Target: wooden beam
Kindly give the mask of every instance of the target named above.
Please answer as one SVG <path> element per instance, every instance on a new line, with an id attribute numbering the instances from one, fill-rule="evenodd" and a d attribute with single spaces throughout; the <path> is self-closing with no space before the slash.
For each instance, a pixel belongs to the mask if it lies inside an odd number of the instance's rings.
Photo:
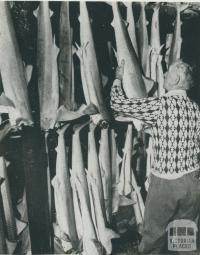
<path id="1" fill-rule="evenodd" d="M 25 127 L 22 132 L 22 139 L 23 155 L 25 178 L 25 183 L 27 203 L 28 214 L 29 228 L 30 232 L 31 248 L 33 254 L 48 254 L 52 253 L 52 235 L 48 199 L 47 171 L 47 165 L 45 147 L 45 138 L 43 133 L 37 128 L 29 127 Z"/>

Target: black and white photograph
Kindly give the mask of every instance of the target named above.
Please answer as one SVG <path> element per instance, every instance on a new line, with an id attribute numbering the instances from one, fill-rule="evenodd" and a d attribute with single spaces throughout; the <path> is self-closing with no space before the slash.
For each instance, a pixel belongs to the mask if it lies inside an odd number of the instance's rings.
<path id="1" fill-rule="evenodd" d="M 151 254 L 160 255 L 200 255 L 200 70 L 200 1 L 193 2 L 107 1 L 0 1 L 0 254 L 21 254 L 135 255 Z"/>

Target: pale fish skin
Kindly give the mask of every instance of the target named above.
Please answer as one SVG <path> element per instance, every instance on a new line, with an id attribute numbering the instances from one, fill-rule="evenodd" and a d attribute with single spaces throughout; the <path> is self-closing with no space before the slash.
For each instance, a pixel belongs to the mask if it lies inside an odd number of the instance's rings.
<path id="1" fill-rule="evenodd" d="M 126 19 L 128 23 L 128 32 L 133 46 L 137 56 L 138 56 L 138 48 L 136 35 L 136 31 L 135 24 L 134 15 L 132 7 L 132 2 L 124 2 L 127 7 L 127 19 Z"/>
<path id="2" fill-rule="evenodd" d="M 122 161 L 122 166 L 120 175 L 119 192 L 122 195 L 126 195 L 124 196 L 130 195 L 133 202 L 133 206 L 136 219 L 136 221 L 138 225 L 142 223 L 144 214 L 144 203 L 142 197 L 141 198 L 140 188 L 137 184 L 131 164 L 132 155 L 133 147 L 133 128 L 132 124 L 128 124 L 126 137 L 124 149 L 124 153 Z"/>
<path id="3" fill-rule="evenodd" d="M 106 108 L 105 102 L 103 96 L 103 86 L 101 78 L 100 71 L 98 66 L 94 43 L 91 26 L 87 9 L 86 2 L 82 1 L 80 3 L 80 15 L 79 19 L 80 23 L 80 38 L 82 51 L 83 63 L 84 64 L 80 67 L 84 68 L 84 71 L 81 71 L 82 79 L 87 85 L 86 100 L 88 100 L 88 96 L 91 104 L 92 102 L 98 109 L 102 119 L 108 122 L 109 122 L 110 118 L 109 114 Z M 86 89 L 84 89 L 85 93 Z"/>
<path id="4" fill-rule="evenodd" d="M 72 139 L 72 162 L 71 181 L 73 189 L 74 198 L 75 214 L 77 228 L 79 237 L 82 241 L 83 249 L 84 254 L 93 254 L 92 249 L 95 254 L 101 255 L 101 247 L 99 243 L 98 243 L 96 231 L 94 223 L 92 220 L 92 215 L 91 208 L 90 199 L 87 180 L 86 175 L 82 151 L 80 137 L 80 133 L 83 128 L 88 125 L 89 122 L 85 122 L 87 123 L 80 124 L 74 127 L 74 131 Z"/>
<path id="5" fill-rule="evenodd" d="M 155 81 L 157 81 L 157 73 L 156 66 L 160 52 L 160 42 L 159 19 L 159 12 L 160 8 L 158 3 L 154 8 L 153 11 L 151 26 L 151 36 L 150 45 L 151 49 L 150 56 L 150 77 Z"/>
<path id="6" fill-rule="evenodd" d="M 79 242 L 76 228 L 75 217 L 74 211 L 73 196 L 70 179 L 70 175 L 68 165 L 68 156 L 65 144 L 65 140 L 64 138 L 65 132 L 69 125 L 69 124 L 57 131 L 58 135 L 58 144 L 56 149 L 57 153 L 56 166 L 56 174 L 52 181 L 54 189 L 55 202 L 56 212 L 56 216 L 57 222 L 61 231 L 67 235 L 72 246 L 74 250 L 76 250 Z"/>
<path id="7" fill-rule="evenodd" d="M 88 135 L 88 174 L 93 177 L 96 181 L 96 183 L 98 190 L 99 193 L 101 206 L 103 211 L 104 218 L 106 221 L 106 213 L 104 199 L 103 183 L 102 180 L 101 172 L 98 155 L 97 152 L 95 136 L 95 130 L 96 126 L 92 123 L 90 125 L 90 129 Z"/>
<path id="8" fill-rule="evenodd" d="M 5 179 L 1 186 L 2 199 L 3 203 L 4 210 L 5 216 L 6 229 L 9 241 L 13 241 L 13 242 L 17 240 L 17 228 L 13 208 L 10 190 L 9 182 L 7 173 L 6 162 L 4 158 L 4 157 L 1 156 L 0 159 L 0 177 L 4 179 Z"/>
<path id="9" fill-rule="evenodd" d="M 74 110 L 75 105 L 74 104 L 74 98 L 73 77 L 73 62 L 72 55 L 73 57 L 72 46 L 72 30 L 70 26 L 69 6 L 69 2 L 67 1 L 63 1 L 62 3 L 61 1 L 60 18 L 60 33 L 59 37 L 60 43 L 59 48 L 60 46 L 60 52 L 58 58 L 58 64 L 59 80 L 60 94 L 59 105 L 63 105 L 65 106 L 67 110 Z"/>
<path id="10" fill-rule="evenodd" d="M 115 32 L 115 36 L 117 49 L 118 64 L 120 64 L 123 58 L 125 61 L 123 80 L 123 87 L 125 92 L 128 97 L 146 97 L 147 93 L 144 81 L 142 75 L 142 71 L 139 64 L 136 53 L 132 45 L 126 26 L 120 15 L 119 8 L 117 2 L 112 2 L 112 6 L 114 18 L 112 24 L 114 28 Z"/>
<path id="11" fill-rule="evenodd" d="M 151 35 L 150 44 L 151 48 L 153 48 L 156 52 L 158 55 L 160 51 L 160 32 L 159 15 L 160 8 L 159 4 L 156 4 L 156 5 L 153 10 L 152 20 L 151 27 Z"/>
<path id="12" fill-rule="evenodd" d="M 126 136 L 125 143 L 123 151 L 124 151 L 123 155 L 121 171 L 120 175 L 119 192 L 121 195 L 125 195 L 125 196 L 130 194 L 132 190 L 131 178 L 132 178 L 131 160 L 133 147 L 133 128 L 132 124 L 128 124 Z"/>
<path id="13" fill-rule="evenodd" d="M 87 180 L 86 175 L 84 162 L 83 158 L 83 154 L 81 146 L 80 135 L 81 130 L 86 126 L 88 125 L 88 122 L 85 123 L 77 125 L 77 127 L 74 127 L 74 132 L 72 138 L 72 167 L 73 175 L 77 177 L 80 181 L 86 197 L 87 205 L 90 209 L 89 194 Z"/>
<path id="14" fill-rule="evenodd" d="M 112 220 L 112 171 L 111 164 L 110 145 L 110 131 L 107 127 L 107 129 L 101 129 L 100 147 L 99 150 L 99 163 L 101 171 L 101 175 L 102 179 L 104 196 L 105 206 L 107 222 L 110 224 Z"/>
<path id="15" fill-rule="evenodd" d="M 171 44 L 172 46 L 173 35 L 174 34 L 170 33 L 166 35 L 166 39 L 165 46 L 166 51 L 164 59 L 166 64 L 167 68 L 169 68 L 169 59 Z"/>
<path id="16" fill-rule="evenodd" d="M 71 183 L 73 195 L 73 199 L 75 215 L 75 219 L 77 232 L 79 240 L 82 240 L 83 236 L 83 224 L 81 214 L 81 210 L 80 205 L 78 199 L 79 201 L 77 190 L 76 191 L 74 176 L 73 177 L 74 172 L 71 171 Z"/>
<path id="17" fill-rule="evenodd" d="M 48 130 L 53 128 L 55 124 L 58 106 L 59 106 L 59 94 L 58 73 L 57 58 L 59 50 L 55 44 L 55 41 L 53 42 L 51 25 L 50 18 L 51 15 L 49 7 L 49 3 L 44 1 L 45 2 L 40 2 L 39 9 L 35 12 L 38 20 L 38 27 L 37 50 L 37 59 L 38 81 L 39 96 L 40 106 L 40 116 L 41 128 L 44 130 Z"/>
<path id="18" fill-rule="evenodd" d="M 141 10 L 139 19 L 137 23 L 138 31 L 138 40 L 139 54 L 142 67 L 144 74 L 148 76 L 147 74 L 147 70 L 148 66 L 147 65 L 147 61 L 149 53 L 149 42 L 147 28 L 147 23 L 145 9 L 145 4 L 144 2 L 140 2 Z"/>
<path id="19" fill-rule="evenodd" d="M 182 42 L 181 31 L 181 24 L 182 26 L 181 17 L 181 8 L 180 4 L 182 3 L 176 3 L 176 14 L 177 12 L 176 18 L 174 31 L 172 40 L 169 55 L 169 60 L 168 64 L 169 66 L 175 62 L 176 60 L 180 59 L 181 49 Z"/>
<path id="20" fill-rule="evenodd" d="M 17 120 L 26 125 L 32 125 L 33 123 L 29 101 L 28 96 L 27 83 L 25 73 L 25 68 L 23 64 L 19 49 L 13 24 L 11 16 L 9 3 L 1 0 L 0 5 L 0 15 L 1 19 L 0 26 L 0 71 L 4 90 L 6 97 L 10 99 L 13 103 L 15 107 L 14 111 L 9 111 L 9 116 L 12 121 L 12 125 L 15 125 Z"/>
<path id="21" fill-rule="evenodd" d="M 118 189 L 119 179 L 119 163 L 120 163 L 122 159 L 119 156 L 117 151 L 116 136 L 114 129 L 112 129 L 111 132 L 111 153 L 112 171 L 112 214 L 114 214 L 118 212 L 119 206 L 119 193 Z"/>
<path id="22" fill-rule="evenodd" d="M 128 206 L 133 204 L 133 201 L 130 199 L 126 198 L 126 197 L 119 194 L 120 172 L 119 174 L 119 165 L 122 161 L 122 158 L 119 156 L 116 143 L 116 139 L 115 137 L 116 135 L 114 129 L 112 129 L 111 132 L 111 143 L 110 141 L 111 147 L 111 154 L 112 172 L 112 213 L 113 215 L 117 213 L 119 209 L 120 206 Z"/>
<path id="23" fill-rule="evenodd" d="M 158 58 L 156 66 L 157 77 L 158 87 L 158 96 L 160 97 L 164 95 L 165 94 L 164 83 L 164 75 L 162 65 L 162 60 L 163 56 L 161 55 L 159 55 Z"/>
<path id="24" fill-rule="evenodd" d="M 88 207 L 88 203 L 87 198 L 84 191 L 80 181 L 78 178 L 75 178 L 75 186 L 78 194 L 81 211 L 81 214 L 83 226 L 83 236 L 82 240 L 83 244 L 83 251 L 85 255 L 91 255 L 89 254 L 99 255 L 103 255 L 103 251 L 102 247 L 97 238 L 97 234 L 96 233 L 94 224 L 92 220 L 92 217 L 90 208 Z"/>
<path id="25" fill-rule="evenodd" d="M 88 176 L 89 190 L 91 199 L 93 202 L 91 203 L 93 206 L 95 218 L 97 229 L 99 241 L 100 241 L 105 250 L 106 255 L 108 255 L 112 253 L 112 244 L 111 239 L 115 238 L 119 238 L 120 236 L 112 230 L 106 227 L 101 205 L 100 198 L 97 185 L 96 186 L 97 182 L 93 177 L 91 177 L 88 172 Z"/>

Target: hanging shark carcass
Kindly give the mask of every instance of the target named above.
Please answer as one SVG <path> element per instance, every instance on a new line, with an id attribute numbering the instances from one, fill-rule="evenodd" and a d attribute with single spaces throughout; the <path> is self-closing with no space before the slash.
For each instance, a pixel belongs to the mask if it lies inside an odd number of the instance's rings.
<path id="1" fill-rule="evenodd" d="M 128 124 L 126 137 L 124 149 L 124 153 L 122 161 L 121 173 L 120 174 L 119 193 L 122 195 L 130 195 L 132 200 L 133 200 L 133 205 L 136 221 L 138 226 L 142 223 L 144 216 L 144 203 L 140 192 L 140 188 L 137 184 L 137 182 L 132 169 L 131 163 L 132 159 L 133 141 L 133 129 L 132 124 Z"/>
<path id="2" fill-rule="evenodd" d="M 48 2 L 40 2 L 39 8 L 35 11 L 35 15 L 38 21 L 38 27 L 37 50 L 37 63 L 38 85 L 39 94 L 40 110 L 40 117 L 41 127 L 44 131 L 54 127 L 56 117 L 56 113 L 59 105 L 59 90 L 58 77 L 57 58 L 59 50 L 55 43 L 55 39 L 53 43 L 52 31 L 50 18 L 52 14 L 50 11 Z"/>
<path id="3" fill-rule="evenodd" d="M 9 112 L 9 117 L 13 125 L 22 123 L 25 125 L 32 125 L 33 123 L 29 102 L 28 95 L 27 84 L 25 72 L 25 68 L 21 57 L 11 16 L 9 3 L 1 0 L 0 5 L 0 15 L 1 19 L 0 26 L 0 72 L 4 91 L 7 98 L 12 101 L 13 107 L 12 111 Z"/>
<path id="4" fill-rule="evenodd" d="M 96 144 L 95 137 L 95 133 L 96 125 L 92 123 L 90 125 L 90 129 L 88 135 L 88 171 L 89 175 L 96 180 L 96 183 L 98 190 L 100 198 L 100 201 L 104 217 L 105 221 L 106 219 L 106 213 L 104 199 L 104 195 L 102 178 L 101 173 L 99 158 L 98 157 Z"/>
<path id="5" fill-rule="evenodd" d="M 65 252 L 71 250 L 71 249 L 76 250 L 78 246 L 78 237 L 76 229 L 73 200 L 72 190 L 70 182 L 70 176 L 68 164 L 68 154 L 66 149 L 64 136 L 69 124 L 68 124 L 63 127 L 57 131 L 58 135 L 58 144 L 56 149 L 57 153 L 56 166 L 56 174 L 52 181 L 54 189 L 55 202 L 57 223 L 60 229 L 68 238 L 68 248 L 66 244 Z"/>
<path id="6" fill-rule="evenodd" d="M 16 241 L 17 239 L 17 229 L 16 224 L 13 207 L 12 203 L 10 190 L 8 177 L 7 174 L 6 164 L 5 160 L 1 155 L 0 160 L 0 177 L 4 178 L 5 180 L 2 185 L 1 188 L 3 204 L 4 205 L 5 217 L 6 226 L 8 238 L 11 241 Z"/>
<path id="7" fill-rule="evenodd" d="M 3 203 L 3 199 L 2 197 L 3 195 L 1 191 L 1 185 L 3 184 L 4 180 L 5 179 L 0 177 L 0 254 L 13 254 L 15 250 L 17 245 L 16 241 L 14 242 L 13 240 L 12 242 L 7 240 L 8 235 L 6 230 L 7 230 L 5 226 L 5 222 L 4 220 L 6 215 L 4 214 L 6 213 L 4 209 Z"/>
<path id="8" fill-rule="evenodd" d="M 74 197 L 73 196 L 75 210 L 75 214 L 77 230 L 79 238 L 80 239 L 84 238 L 83 237 L 83 224 L 81 220 L 81 216 L 80 207 L 76 190 L 74 185 L 74 178 L 78 178 L 78 180 L 79 180 L 85 195 L 87 203 L 87 207 L 88 207 L 90 211 L 90 204 L 89 193 L 86 175 L 85 166 L 83 156 L 82 145 L 81 147 L 80 133 L 83 129 L 84 127 L 88 125 L 88 121 L 87 123 L 78 124 L 73 127 L 72 144 L 72 170 L 71 172 L 74 177 L 71 178 L 71 182 L 73 187 L 73 191 Z"/>
<path id="9" fill-rule="evenodd" d="M 137 56 L 130 39 L 125 22 L 122 20 L 119 8 L 117 2 L 112 2 L 112 6 L 114 18 L 112 24 L 114 28 L 115 32 L 115 36 L 117 49 L 117 53 L 118 63 L 122 63 L 121 62 L 123 58 L 125 61 L 123 81 L 123 87 L 126 94 L 129 98 L 137 97 L 141 98 L 146 97 L 148 93 L 154 85 L 153 81 L 146 79 L 142 74 L 142 72 Z"/>
<path id="10" fill-rule="evenodd" d="M 98 240 L 97 235 L 92 217 L 91 210 L 89 206 L 88 207 L 88 202 L 86 194 L 81 183 L 81 181 L 74 173 L 72 169 L 72 184 L 74 191 L 73 193 L 77 195 L 78 208 L 80 213 L 82 226 L 82 236 L 83 250 L 83 254 L 89 255 L 91 254 L 98 255 L 102 255 L 102 246 Z"/>
<path id="11" fill-rule="evenodd" d="M 87 122 L 74 126 L 74 132 L 72 140 L 72 162 L 71 181 L 73 189 L 75 210 L 76 225 L 77 227 L 79 238 L 82 242 L 83 250 L 84 254 L 91 254 L 102 255 L 102 247 L 98 240 L 96 229 L 93 220 L 91 208 L 90 198 L 87 179 L 86 174 L 85 165 L 83 159 L 83 154 L 81 146 L 80 135 L 80 131 L 89 123 Z"/>
<path id="12" fill-rule="evenodd" d="M 59 105 L 64 105 L 66 109 L 71 110 L 75 108 L 74 102 L 73 73 L 73 48 L 72 43 L 73 31 L 70 25 L 70 17 L 69 2 L 67 1 L 63 1 L 62 3 L 61 1 L 60 14 L 60 22 L 59 39 L 59 43 L 60 51 L 58 57 L 58 68 L 59 82 L 60 94 Z"/>
<path id="13" fill-rule="evenodd" d="M 125 6 L 126 4 L 127 10 L 127 19 L 126 19 L 128 23 L 128 30 L 129 36 L 131 40 L 133 46 L 136 54 L 138 57 L 138 48 L 136 34 L 135 22 L 134 15 L 132 7 L 132 2 L 124 2 Z"/>
<path id="14" fill-rule="evenodd" d="M 57 60 L 59 49 L 56 45 L 55 38 L 53 39 L 51 24 L 50 20 L 52 13 L 49 8 L 49 2 L 41 2 L 38 9 L 34 13 L 38 20 L 38 28 L 37 51 L 37 60 L 38 80 L 38 84 L 40 104 L 40 124 L 42 129 L 46 131 L 53 129 L 56 123 L 59 122 L 71 121 L 89 113 L 94 112 L 96 113 L 96 109 L 93 104 L 88 106 L 82 105 L 77 111 L 69 110 L 69 105 L 65 105 L 66 103 L 66 99 L 64 100 L 67 96 L 62 94 L 61 101 L 64 104 L 59 106 L 59 88 L 58 65 Z M 61 80 L 61 84 L 62 88 L 61 93 L 66 93 L 67 86 L 71 86 L 71 84 L 63 85 L 63 80 Z M 61 62 L 59 66 L 60 70 L 60 75 L 63 75 L 61 73 L 66 66 Z M 70 47 L 67 48 L 69 55 L 71 52 Z M 64 38 L 61 38 L 61 42 L 63 42 Z M 61 51 L 61 57 L 64 53 Z M 68 65 L 69 70 L 72 67 Z"/>
<path id="15" fill-rule="evenodd" d="M 96 184 L 97 179 L 96 181 L 93 177 L 92 178 L 88 172 L 87 178 L 88 178 L 89 189 L 91 201 L 92 208 L 94 211 L 93 216 L 93 221 L 95 221 L 95 225 L 97 230 L 98 236 L 98 238 L 102 245 L 105 251 L 105 254 L 108 255 L 112 253 L 112 244 L 111 240 L 115 238 L 119 238 L 120 236 L 112 230 L 106 227 L 106 225 L 104 217 L 102 210 L 98 188 Z"/>
<path id="16" fill-rule="evenodd" d="M 140 3 L 141 9 L 139 19 L 137 23 L 138 46 L 139 50 L 140 62 L 142 66 L 143 72 L 148 78 L 149 76 L 149 65 L 148 61 L 150 52 L 148 34 L 147 29 L 147 25 L 148 23 L 146 17 L 145 7 L 145 3 L 143 2 Z"/>
<path id="17" fill-rule="evenodd" d="M 150 77 L 155 81 L 157 81 L 157 71 L 156 67 L 159 55 L 161 50 L 160 41 L 160 34 L 159 15 L 159 8 L 160 10 L 159 4 L 156 4 L 156 5 L 153 10 L 152 20 L 151 25 L 151 29 L 150 48 L 150 56 L 149 62 L 150 60 Z"/>
<path id="18" fill-rule="evenodd" d="M 91 25 L 87 8 L 86 2 L 80 1 L 80 15 L 79 19 L 80 23 L 80 36 L 81 46 L 78 50 L 77 54 L 81 61 L 81 77 L 85 84 L 83 84 L 84 93 L 86 98 L 87 104 L 90 102 L 96 106 L 99 112 L 100 116 L 99 122 L 105 126 L 110 121 L 110 117 L 103 97 L 103 86 L 100 73 L 99 67 L 97 61 L 92 31 Z"/>
<path id="19" fill-rule="evenodd" d="M 180 59 L 181 53 L 182 38 L 181 33 L 181 28 L 182 24 L 181 17 L 181 12 L 187 9 L 189 5 L 187 4 L 183 4 L 183 5 L 179 2 L 177 2 L 176 5 L 176 13 L 177 13 L 175 22 L 175 26 L 172 40 L 170 49 L 169 56 L 168 64 L 169 66 L 173 64 L 176 60 Z"/>
<path id="20" fill-rule="evenodd" d="M 181 24 L 182 26 L 181 18 L 180 13 L 181 15 L 180 3 L 177 3 L 176 6 L 176 19 L 175 23 L 174 32 L 171 44 L 169 56 L 169 66 L 175 62 L 176 60 L 180 59 L 181 49 L 182 40 L 181 33 Z"/>
<path id="21" fill-rule="evenodd" d="M 112 217 L 112 171 L 111 164 L 110 145 L 110 134 L 109 136 L 110 131 L 108 128 L 106 129 L 101 129 L 101 135 L 99 153 L 99 162 L 101 173 L 102 180 L 103 186 L 104 197 L 106 214 L 107 222 L 110 223 L 111 223 Z"/>

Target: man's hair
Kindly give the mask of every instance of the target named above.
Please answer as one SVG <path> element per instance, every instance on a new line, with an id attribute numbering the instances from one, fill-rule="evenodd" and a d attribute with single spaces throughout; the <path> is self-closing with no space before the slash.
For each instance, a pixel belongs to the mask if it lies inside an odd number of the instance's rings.
<path id="1" fill-rule="evenodd" d="M 193 68 L 188 64 L 184 62 L 180 59 L 181 60 L 178 60 L 172 64 L 171 69 L 173 69 L 173 71 L 177 72 L 177 75 L 179 75 L 182 77 L 182 81 L 183 79 L 185 85 L 184 88 L 187 89 L 187 90 L 192 88 L 194 84 L 193 79 Z"/>

